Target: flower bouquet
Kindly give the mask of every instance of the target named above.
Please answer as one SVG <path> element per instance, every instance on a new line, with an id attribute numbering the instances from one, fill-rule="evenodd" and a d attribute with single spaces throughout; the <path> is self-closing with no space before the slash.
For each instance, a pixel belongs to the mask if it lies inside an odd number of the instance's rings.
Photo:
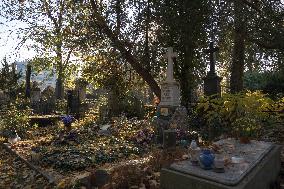
<path id="1" fill-rule="evenodd" d="M 66 130 L 70 131 L 71 130 L 71 126 L 72 122 L 76 119 L 72 116 L 70 115 L 66 115 L 61 117 L 61 121 L 62 121 L 66 129 Z"/>

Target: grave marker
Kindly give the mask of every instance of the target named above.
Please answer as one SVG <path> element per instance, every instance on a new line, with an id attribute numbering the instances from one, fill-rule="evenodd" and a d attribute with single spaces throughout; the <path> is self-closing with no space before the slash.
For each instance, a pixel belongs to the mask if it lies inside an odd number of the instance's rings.
<path id="1" fill-rule="evenodd" d="M 222 79 L 222 78 L 217 75 L 215 69 L 215 57 L 214 59 L 215 54 L 219 49 L 218 47 L 214 47 L 214 46 L 213 42 L 210 42 L 209 49 L 208 48 L 205 52 L 209 53 L 210 57 L 210 71 L 209 71 L 204 79 L 204 94 L 208 96 L 215 95 L 217 95 L 219 98 L 221 95 L 221 87 L 220 83 Z"/>
<path id="2" fill-rule="evenodd" d="M 35 88 L 30 91 L 31 102 L 32 104 L 37 103 L 40 101 L 40 88 Z"/>
<path id="3" fill-rule="evenodd" d="M 180 90 L 179 83 L 175 81 L 174 77 L 173 76 L 173 58 L 177 57 L 177 53 L 175 52 L 173 52 L 173 48 L 172 47 L 168 47 L 167 54 L 166 52 L 165 57 L 167 57 L 168 63 L 166 75 L 166 79 L 165 81 L 161 83 L 161 99 L 160 106 L 175 106 L 175 107 L 180 105 Z"/>
<path id="4" fill-rule="evenodd" d="M 157 142 L 159 143 L 163 143 L 163 147 L 166 148 L 170 148 L 176 145 L 176 133 L 175 129 L 170 129 L 169 127 L 171 118 L 174 113 L 176 109 L 176 108 L 180 106 L 180 87 L 178 82 L 176 82 L 173 76 L 173 58 L 177 58 L 177 53 L 173 51 L 173 47 L 168 47 L 165 56 L 167 59 L 168 63 L 167 68 L 166 77 L 165 81 L 161 83 L 161 101 L 157 108 L 158 114 L 159 115 L 156 121 L 157 127 L 158 136 L 157 137 Z"/>

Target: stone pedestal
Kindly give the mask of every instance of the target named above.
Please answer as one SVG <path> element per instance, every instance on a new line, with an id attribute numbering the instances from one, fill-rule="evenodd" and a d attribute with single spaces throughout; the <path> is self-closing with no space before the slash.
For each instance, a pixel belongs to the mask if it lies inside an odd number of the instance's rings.
<path id="1" fill-rule="evenodd" d="M 204 93 L 206 96 L 217 95 L 219 98 L 221 95 L 221 87 L 220 83 L 222 79 L 221 77 L 217 76 L 217 74 L 216 73 L 212 73 L 210 71 L 204 79 L 203 77 L 204 81 Z"/>
<path id="2" fill-rule="evenodd" d="M 158 118 L 161 119 L 168 121 L 170 121 L 171 118 L 175 112 L 176 108 L 180 106 L 180 90 L 179 83 L 173 80 L 171 81 L 166 81 L 161 84 L 161 101 L 157 109 L 158 114 Z M 168 127 L 164 128 L 167 129 L 167 128 Z"/>
<path id="3" fill-rule="evenodd" d="M 169 82 L 165 81 L 166 82 L 161 83 L 161 101 L 159 105 L 162 106 L 179 106 L 180 104 L 180 87 L 178 82 L 174 81 Z"/>
<path id="4" fill-rule="evenodd" d="M 158 114 L 157 123 L 157 130 L 158 128 L 157 134 L 158 132 L 157 141 L 159 143 L 163 143 L 164 145 L 164 131 L 168 129 L 170 125 L 170 121 L 175 112 L 176 108 L 180 105 L 180 95 L 179 84 L 173 80 L 174 81 L 168 82 L 170 81 L 166 81 L 161 84 L 161 101 L 157 109 L 157 116 Z"/>

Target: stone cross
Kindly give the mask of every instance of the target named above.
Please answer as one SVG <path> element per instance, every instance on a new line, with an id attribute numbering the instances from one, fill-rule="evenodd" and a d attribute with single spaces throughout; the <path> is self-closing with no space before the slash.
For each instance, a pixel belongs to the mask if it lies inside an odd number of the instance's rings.
<path id="1" fill-rule="evenodd" d="M 177 53 L 175 52 L 173 52 L 173 47 L 169 47 L 167 48 L 167 52 L 164 56 L 167 58 L 168 62 L 166 76 L 166 80 L 167 82 L 171 82 L 174 81 L 173 74 L 173 58 L 177 57 Z"/>
<path id="2" fill-rule="evenodd" d="M 206 50 L 206 53 L 210 53 L 210 73 L 215 73 L 215 61 L 214 56 L 215 52 L 219 51 L 219 48 L 217 47 L 214 48 L 214 46 L 213 42 L 210 42 L 209 49 Z"/>

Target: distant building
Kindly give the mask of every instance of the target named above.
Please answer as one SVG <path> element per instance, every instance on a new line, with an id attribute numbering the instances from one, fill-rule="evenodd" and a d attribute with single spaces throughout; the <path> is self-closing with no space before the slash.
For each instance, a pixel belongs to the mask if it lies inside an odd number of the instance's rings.
<path id="1" fill-rule="evenodd" d="M 44 70 L 38 73 L 32 71 L 31 76 L 31 82 L 36 82 L 41 90 L 41 91 L 45 89 L 46 87 L 50 86 L 54 88 L 55 88 L 56 84 L 56 76 L 55 69 L 51 70 Z M 19 79 L 19 83 L 25 82 L 26 73 L 27 61 L 20 61 L 22 62 L 17 62 L 15 63 L 16 67 L 16 72 L 21 74 L 21 78 Z"/>

